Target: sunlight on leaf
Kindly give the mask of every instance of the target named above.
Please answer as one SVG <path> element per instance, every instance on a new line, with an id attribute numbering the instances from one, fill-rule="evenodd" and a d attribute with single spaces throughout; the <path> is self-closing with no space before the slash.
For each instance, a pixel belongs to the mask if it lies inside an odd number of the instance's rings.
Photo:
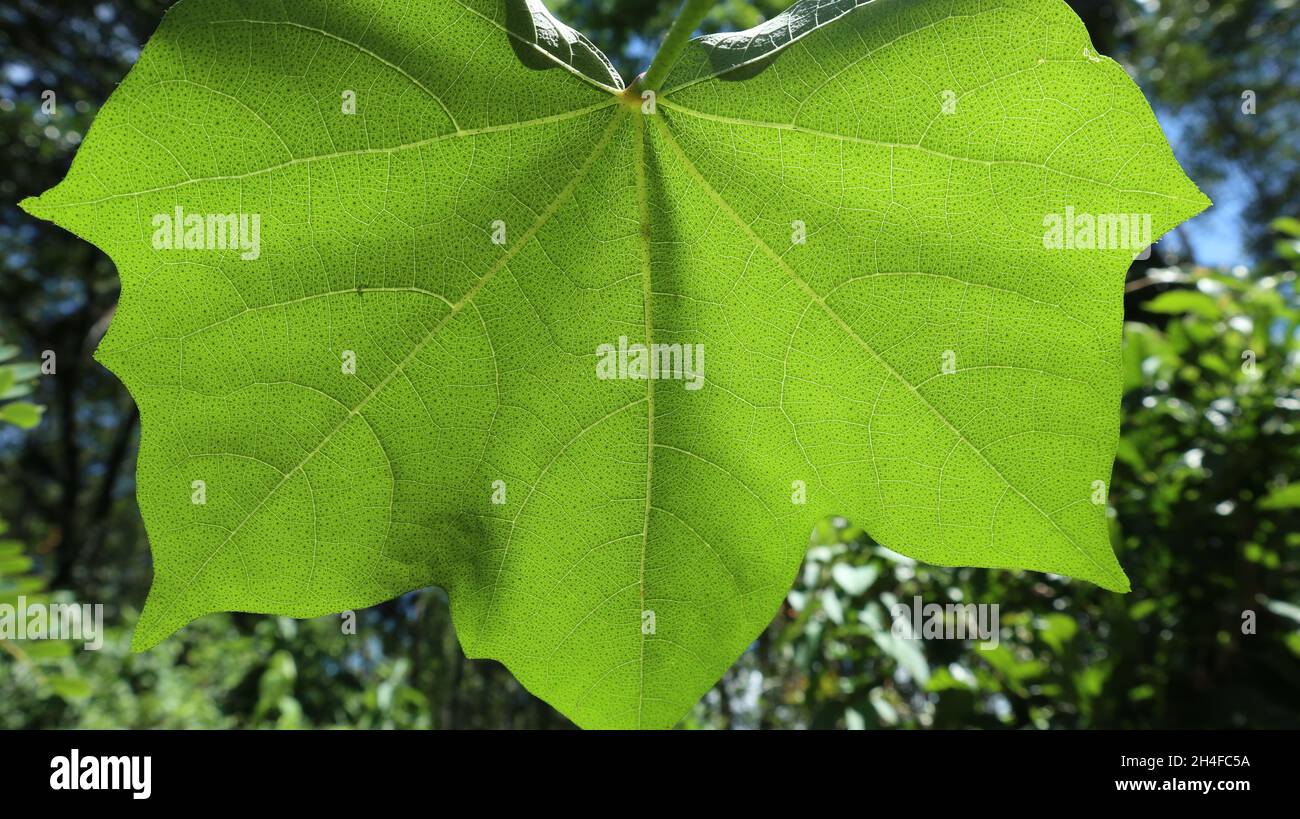
<path id="1" fill-rule="evenodd" d="M 1061 0 L 804 1 L 756 31 L 694 41 L 671 68 L 657 99 L 623 92 L 600 52 L 530 0 L 420 3 L 186 0 L 174 7 L 96 120 L 64 183 L 22 206 L 103 248 L 121 273 L 122 303 L 96 356 L 125 382 L 142 410 L 138 490 L 156 574 L 133 644 L 145 650 L 204 613 L 233 610 L 307 617 L 367 606 L 432 583 L 446 587 L 465 653 L 502 660 L 523 684 L 583 727 L 672 726 L 750 644 L 786 596 L 817 520 L 843 514 L 889 549 L 929 563 L 1053 571 L 1124 592 L 1130 586 L 1109 545 L 1104 505 L 1118 438 L 1123 276 L 1138 251 L 1209 203 L 1180 170 L 1143 96 L 1118 65 L 1094 53 L 1083 26 Z M 889 641 L 916 678 L 930 673 L 913 645 Z M 1107 228 L 1145 230 L 1119 246 L 1096 239 Z M 1017 682 L 1033 669 L 999 666 Z"/>

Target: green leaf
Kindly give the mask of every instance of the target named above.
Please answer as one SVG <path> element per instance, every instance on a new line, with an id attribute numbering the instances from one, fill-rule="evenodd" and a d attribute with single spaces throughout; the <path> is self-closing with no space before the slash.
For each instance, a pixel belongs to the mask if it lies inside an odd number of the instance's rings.
<path id="1" fill-rule="evenodd" d="M 1158 609 L 1159 605 L 1158 601 L 1147 598 L 1136 603 L 1130 608 L 1129 615 L 1133 620 L 1140 620 L 1144 619 Z"/>
<path id="2" fill-rule="evenodd" d="M 1300 220 L 1292 217 L 1279 217 L 1271 222 L 1270 225 L 1275 231 L 1287 234 L 1294 237 L 1300 237 Z"/>
<path id="3" fill-rule="evenodd" d="M 24 381 L 33 379 L 40 375 L 40 365 L 30 362 L 19 362 L 6 365 L 11 371 L 15 381 Z"/>
<path id="4" fill-rule="evenodd" d="M 12 424 L 24 429 L 31 429 L 39 424 L 44 407 L 24 401 L 17 401 L 0 406 L 0 422 Z"/>
<path id="5" fill-rule="evenodd" d="M 73 651 L 71 644 L 61 640 L 29 640 L 22 644 L 22 649 L 26 658 L 35 664 L 50 663 L 66 659 L 72 655 Z M 34 601 L 28 600 L 29 605 Z"/>
<path id="6" fill-rule="evenodd" d="M 1213 297 L 1195 290 L 1173 290 L 1161 294 L 1144 305 L 1144 309 L 1150 312 L 1162 314 L 1177 315 L 1190 312 L 1208 320 L 1216 320 L 1223 314 Z"/>
<path id="7" fill-rule="evenodd" d="M 1078 626 L 1074 618 L 1065 614 L 1054 612 L 1043 617 L 1038 621 L 1037 626 L 1041 639 L 1050 646 L 1054 653 L 1060 654 L 1077 632 Z"/>
<path id="8" fill-rule="evenodd" d="M 228 609 L 308 617 L 376 603 L 429 583 L 446 586 L 465 653 L 502 660 L 527 687 L 583 726 L 671 726 L 762 630 L 788 591 L 816 520 L 842 513 L 888 548 L 931 563 L 1052 571 L 1126 591 L 1094 486 L 1108 483 L 1118 436 L 1123 281 L 1134 247 L 1053 247 L 1047 234 L 1064 215 L 1147 214 L 1154 239 L 1208 205 L 1177 165 L 1144 98 L 1118 65 L 1094 53 L 1082 24 L 1061 0 L 801 3 L 756 30 L 692 41 L 671 67 L 652 108 L 636 89 L 622 95 L 604 57 L 532 2 L 469 0 L 410 4 L 186 0 L 174 7 L 95 122 L 64 183 L 22 206 L 102 247 L 120 268 L 122 301 L 97 357 L 123 379 L 142 409 L 139 499 L 158 570 L 133 642 L 144 650 L 198 616 Z M 707 351 L 662 379 L 598 378 L 621 341 Z M 188 250 L 166 227 L 180 215 L 244 215 L 247 241 L 221 245 L 198 230 Z"/>
<path id="9" fill-rule="evenodd" d="M 31 557 L 21 554 L 0 557 L 0 575 L 14 575 L 21 574 L 28 571 L 32 567 L 33 563 Z"/>
<path id="10" fill-rule="evenodd" d="M 57 695 L 66 700 L 80 700 L 89 697 L 92 692 L 91 684 L 83 678 L 64 676 L 55 676 L 46 679 L 50 686 Z"/>
<path id="11" fill-rule="evenodd" d="M 32 393 L 32 387 L 30 383 L 25 382 L 21 383 L 13 383 L 0 393 L 0 401 L 26 397 Z M 1 376 L 0 380 L 4 380 Z"/>
<path id="12" fill-rule="evenodd" d="M 31 381 L 41 373 L 39 365 L 29 362 L 19 362 L 0 366 L 0 401 L 29 396 L 32 391 Z"/>
<path id="13" fill-rule="evenodd" d="M 1294 508 L 1300 507 L 1300 483 L 1291 483 L 1272 491 L 1266 496 L 1260 500 L 1258 505 L 1261 509 L 1270 510 Z"/>

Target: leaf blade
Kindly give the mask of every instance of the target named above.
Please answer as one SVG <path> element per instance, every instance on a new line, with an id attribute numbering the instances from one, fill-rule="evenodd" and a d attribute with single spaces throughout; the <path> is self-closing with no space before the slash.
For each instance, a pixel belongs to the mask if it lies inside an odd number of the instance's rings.
<path id="1" fill-rule="evenodd" d="M 228 609 L 308 616 L 368 605 L 434 582 L 449 589 L 457 632 L 467 656 L 499 658 L 530 689 L 585 727 L 669 727 L 753 641 L 787 592 L 817 518 L 850 514 L 888 547 L 933 562 L 1056 571 L 1127 591 L 1091 481 L 1107 481 L 1117 436 L 1120 300 L 1130 248 L 1065 259 L 1047 253 L 1028 218 L 1051 207 L 1148 206 L 1161 232 L 1205 203 L 1174 163 L 1141 96 L 1113 65 L 1082 51 L 1081 27 L 1060 2 L 868 4 L 795 5 L 813 24 L 774 44 L 761 62 L 667 86 L 652 117 L 618 96 L 604 57 L 534 2 L 461 2 L 380 13 L 378 4 L 303 2 L 277 16 L 255 3 L 184 0 L 169 17 L 91 130 L 66 182 L 22 206 L 104 247 L 122 272 L 123 302 L 98 353 L 141 404 L 140 500 L 156 563 L 155 583 L 132 645 L 143 650 L 203 613 Z M 264 233 L 253 259 L 230 247 L 186 255 L 152 244 L 153 216 L 259 211 Z M 704 346 L 708 366 L 667 379 L 599 379 L 600 348 L 620 341 Z M 912 75 L 958 79 L 931 33 L 946 28 L 972 59 L 958 107 L 991 138 L 961 141 L 961 127 L 935 118 L 941 100 Z M 1092 158 L 1057 152 L 1075 128 L 1086 135 L 1103 99 L 1118 105 L 1112 143 Z M 1029 138 L 1000 122 L 1010 80 L 1033 103 L 1055 106 Z M 993 78 L 972 56 L 996 40 L 1019 73 Z M 1004 208 L 1011 230 L 956 223 Z M 949 346 L 958 354 L 958 390 L 936 372 Z M 793 220 L 807 220 L 809 243 L 786 241 Z M 708 60 L 697 41 L 673 72 Z M 347 90 L 356 92 L 357 116 L 336 109 Z M 1059 105 L 1056 92 L 1076 84 L 1082 99 Z M 1024 21 L 1041 19 L 1042 39 L 1024 34 Z M 1155 154 L 1119 155 L 1155 139 Z M 837 227 L 837 208 L 860 216 Z M 1028 428 L 1033 446 L 1009 443 Z"/>

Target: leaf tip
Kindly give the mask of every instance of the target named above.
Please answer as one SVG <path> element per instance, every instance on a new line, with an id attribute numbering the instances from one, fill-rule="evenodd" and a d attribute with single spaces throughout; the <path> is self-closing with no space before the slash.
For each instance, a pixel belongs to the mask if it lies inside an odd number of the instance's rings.
<path id="1" fill-rule="evenodd" d="M 147 630 L 138 623 L 132 634 L 130 649 L 131 653 L 142 653 L 157 645 L 161 641 L 152 632 Z"/>
<path id="2" fill-rule="evenodd" d="M 28 196 L 18 202 L 18 207 L 25 212 L 30 215 L 37 218 L 44 218 L 44 210 L 41 206 L 41 196 Z"/>
<path id="3" fill-rule="evenodd" d="M 179 624 L 171 624 L 165 620 L 155 595 L 156 589 L 151 589 L 140 616 L 135 625 L 132 635 L 130 649 L 132 653 L 142 653 L 156 646 L 186 623 L 183 619 Z"/>
<path id="4" fill-rule="evenodd" d="M 1114 592 L 1124 594 L 1130 593 L 1132 589 L 1130 581 L 1125 572 L 1116 565 L 1111 574 L 1102 581 L 1099 585 L 1108 590 Z"/>

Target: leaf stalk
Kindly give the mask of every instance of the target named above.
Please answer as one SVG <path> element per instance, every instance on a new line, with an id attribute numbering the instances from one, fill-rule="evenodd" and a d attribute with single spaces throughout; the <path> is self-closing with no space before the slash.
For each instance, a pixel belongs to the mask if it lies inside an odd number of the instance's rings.
<path id="1" fill-rule="evenodd" d="M 668 32 L 649 68 L 634 84 L 644 90 L 658 91 L 666 77 L 668 72 L 686 46 L 692 34 L 702 21 L 717 0 L 687 0 Z"/>

